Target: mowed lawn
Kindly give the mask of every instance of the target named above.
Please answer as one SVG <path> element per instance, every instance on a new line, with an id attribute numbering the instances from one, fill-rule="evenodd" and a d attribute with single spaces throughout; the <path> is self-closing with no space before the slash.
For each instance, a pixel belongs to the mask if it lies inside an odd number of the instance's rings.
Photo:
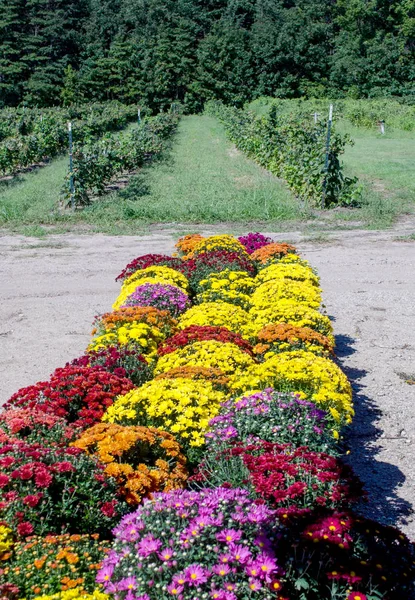
<path id="1" fill-rule="evenodd" d="M 381 135 L 375 128 L 371 130 L 354 127 L 349 124 L 341 123 L 338 128 L 339 131 L 349 133 L 355 144 L 347 147 L 343 160 L 348 174 L 355 175 L 376 194 L 389 201 L 391 210 L 398 214 L 404 212 L 413 212 L 415 208 L 415 180 L 414 176 L 415 156 L 415 132 L 408 132 L 396 130 L 387 130 L 385 135 Z"/>
<path id="2" fill-rule="evenodd" d="M 174 147 L 168 159 L 149 169 L 145 175 L 145 181 L 148 186 L 148 193 L 136 201 L 135 214 L 146 220 L 165 222 L 205 222 L 259 220 L 283 220 L 296 219 L 301 216 L 300 206 L 282 182 L 237 151 L 226 138 L 222 125 L 213 117 L 203 116 L 187 116 L 182 119 Z"/>

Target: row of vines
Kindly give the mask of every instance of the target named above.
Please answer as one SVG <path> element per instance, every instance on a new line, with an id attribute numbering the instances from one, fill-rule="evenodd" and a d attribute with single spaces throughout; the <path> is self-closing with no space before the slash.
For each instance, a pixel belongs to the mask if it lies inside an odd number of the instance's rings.
<path id="1" fill-rule="evenodd" d="M 415 549 L 402 532 L 360 516 L 352 506 L 364 495 L 361 484 L 344 461 L 346 429 L 354 417 L 351 385 L 335 360 L 332 324 L 321 308 L 322 297 L 317 274 L 292 245 L 276 243 L 259 233 L 240 237 L 188 235 L 178 241 L 176 256 L 150 254 L 136 258 L 117 276 L 122 285 L 111 311 L 95 318 L 90 344 L 83 355 L 54 372 L 50 379 L 22 389 L 11 397 L 0 416 L 0 594 L 7 599 L 70 600 L 203 600 L 409 600 L 414 594 Z"/>
<path id="2" fill-rule="evenodd" d="M 361 191 L 356 178 L 345 177 L 340 158 L 347 144 L 353 143 L 349 136 L 333 132 L 326 162 L 327 121 L 323 120 L 313 123 L 310 119 L 299 113 L 286 113 L 279 110 L 277 104 L 273 104 L 268 112 L 262 116 L 256 116 L 253 112 L 228 106 L 216 101 L 210 101 L 205 108 L 207 113 L 219 119 L 224 125 L 229 138 L 241 150 L 271 172 L 284 180 L 297 197 L 313 206 L 320 207 L 332 207 L 338 205 L 353 205 L 359 202 Z"/>
<path id="3" fill-rule="evenodd" d="M 68 121 L 73 121 L 73 138 L 75 144 L 80 145 L 100 137 L 106 133 L 123 129 L 130 122 L 136 118 L 137 108 L 133 106 L 126 106 L 114 101 L 101 104 L 85 105 L 79 108 L 64 109 L 58 108 L 45 110 L 29 109 L 23 111 L 19 109 L 5 109 L 0 112 L 0 175 L 12 175 L 21 169 L 54 157 L 63 152 L 68 152 Z"/>
<path id="4" fill-rule="evenodd" d="M 93 195 L 101 195 L 113 178 L 123 173 L 137 169 L 145 163 L 161 155 L 165 148 L 166 140 L 170 138 L 176 130 L 179 117 L 176 112 L 169 112 L 146 118 L 138 125 L 128 131 L 116 136 L 108 136 L 76 148 L 73 158 L 73 174 L 72 179 L 74 191 L 72 195 L 70 185 L 65 185 L 65 194 L 67 199 L 72 201 L 78 206 L 89 204 Z M 67 182 L 71 181 L 71 173 L 68 173 Z"/>
<path id="5" fill-rule="evenodd" d="M 336 99 L 332 100 L 326 99 L 284 99 L 262 96 L 251 102 L 246 107 L 258 114 L 266 114 L 273 105 L 280 113 L 291 114 L 299 114 L 308 121 L 316 114 L 317 118 L 324 117 L 328 111 L 329 104 L 333 102 L 335 119 L 345 119 L 357 127 L 372 128 L 378 127 L 380 120 L 384 122 L 387 128 L 409 131 L 415 131 L 415 105 L 402 103 L 397 99 L 362 99 L 358 100 L 348 99 Z"/>

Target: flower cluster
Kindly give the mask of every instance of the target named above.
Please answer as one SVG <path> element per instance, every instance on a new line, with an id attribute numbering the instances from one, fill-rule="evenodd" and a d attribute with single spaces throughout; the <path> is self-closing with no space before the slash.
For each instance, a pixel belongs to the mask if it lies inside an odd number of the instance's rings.
<path id="1" fill-rule="evenodd" d="M 65 440 L 70 441 L 76 435 L 77 429 L 68 424 L 66 420 L 53 414 L 46 413 L 38 409 L 28 408 L 15 408 L 6 411 L 0 415 L 0 442 L 5 444 L 14 443 L 15 439 L 23 440 L 29 443 L 38 442 L 45 440 L 50 444 L 58 444 Z"/>
<path id="2" fill-rule="evenodd" d="M 279 391 L 292 391 L 298 393 L 302 399 L 314 402 L 317 406 L 329 411 L 337 423 L 350 423 L 354 413 L 352 405 L 352 390 L 348 379 L 338 366 L 332 360 L 301 350 L 289 352 L 284 352 L 273 356 L 259 365 L 254 365 L 243 374 L 233 378 L 231 385 L 234 390 L 243 393 L 246 389 L 261 390 L 267 387 L 271 387 Z"/>
<path id="3" fill-rule="evenodd" d="M 290 393 L 279 393 L 271 389 L 267 389 L 262 392 L 243 397 L 237 400 L 227 400 L 221 407 L 220 414 L 209 422 L 210 430 L 206 436 L 207 440 L 206 454 L 215 454 L 232 444 L 251 444 L 261 440 L 269 442 L 290 443 L 298 447 L 304 444 L 312 451 L 329 452 L 336 455 L 338 445 L 331 432 L 332 418 L 324 411 L 317 408 L 314 404 L 300 399 L 297 395 Z"/>
<path id="4" fill-rule="evenodd" d="M 283 257 L 290 253 L 296 253 L 296 248 L 290 244 L 282 243 L 272 243 L 260 247 L 251 254 L 251 258 L 256 264 L 259 270 L 279 261 Z"/>
<path id="5" fill-rule="evenodd" d="M 244 371 L 255 365 L 254 359 L 236 345 L 232 343 L 213 340 L 198 341 L 160 357 L 155 368 L 155 374 L 166 372 L 177 367 L 192 366 L 215 368 L 220 370 L 224 373 L 236 377 Z"/>
<path id="6" fill-rule="evenodd" d="M 117 277 L 115 281 L 123 281 L 127 279 L 137 271 L 145 269 L 154 266 L 167 266 L 178 271 L 182 262 L 178 259 L 167 255 L 159 254 L 147 254 L 136 258 L 129 263 L 127 265 Z"/>
<path id="7" fill-rule="evenodd" d="M 270 597 L 270 592 L 282 571 L 277 562 L 266 533 L 268 524 L 273 520 L 273 512 L 264 506 L 253 504 L 246 490 L 217 488 L 200 492 L 179 491 L 168 494 L 156 494 L 153 503 L 145 503 L 134 513 L 125 517 L 115 531 L 116 537 L 112 552 L 104 561 L 97 580 L 104 584 L 104 590 L 121 598 L 128 598 L 129 590 L 135 598 L 148 599 L 176 597 L 188 600 L 202 597 L 220 600 L 234 600 L 251 597 L 253 591 L 256 598 L 265 600 Z"/>
<path id="8" fill-rule="evenodd" d="M 163 356 L 181 348 L 192 344 L 195 342 L 213 340 L 224 343 L 232 343 L 236 345 L 242 350 L 251 356 L 253 356 L 252 346 L 238 334 L 231 331 L 225 327 L 211 326 L 203 326 L 193 325 L 184 329 L 170 338 L 167 339 L 164 344 L 159 347 L 158 355 Z"/>
<path id="9" fill-rule="evenodd" d="M 295 302 L 292 300 L 283 299 L 278 302 L 262 309 L 257 309 L 254 305 L 249 312 L 249 319 L 250 327 L 245 329 L 252 337 L 256 335 L 266 326 L 272 324 L 284 323 L 301 327 L 308 327 L 327 337 L 333 347 L 335 343 L 331 322 L 329 318 L 318 311 L 309 307 L 308 305 Z"/>
<path id="10" fill-rule="evenodd" d="M 245 248 L 248 254 L 252 254 L 257 250 L 263 247 L 272 243 L 274 241 L 269 237 L 265 236 L 262 234 L 257 232 L 255 233 L 250 233 L 244 236 L 239 236 L 238 240 Z"/>
<path id="11" fill-rule="evenodd" d="M 79 439 L 71 445 L 86 451 L 90 455 L 96 456 L 105 466 L 104 474 L 115 479 L 122 494 L 130 505 L 138 505 L 142 499 L 158 491 L 168 491 L 172 489 L 183 487 L 187 477 L 185 465 L 186 459 L 181 453 L 179 445 L 171 434 L 157 429 L 142 427 L 100 423 L 85 431 Z"/>
<path id="12" fill-rule="evenodd" d="M 128 297 L 135 291 L 137 287 L 146 284 L 155 284 L 170 285 L 178 287 L 184 291 L 188 290 L 189 284 L 187 278 L 181 273 L 169 267 L 161 266 L 154 266 L 134 272 L 131 276 L 124 281 L 119 295 L 113 305 L 113 310 L 116 310 L 123 306 Z"/>
<path id="13" fill-rule="evenodd" d="M 297 263 L 288 264 L 281 263 L 277 264 L 272 264 L 262 269 L 258 274 L 256 280 L 259 285 L 274 280 L 290 280 L 302 282 L 307 282 L 318 287 L 319 283 L 319 278 L 310 267 L 307 267 Z"/>
<path id="14" fill-rule="evenodd" d="M 146 306 L 156 307 L 160 310 L 168 310 L 173 317 L 176 317 L 186 310 L 190 305 L 188 294 L 178 287 L 174 285 L 155 283 L 156 284 L 146 283 L 148 284 L 139 285 L 132 294 L 131 293 L 125 301 L 124 308 L 137 306 L 141 307 Z"/>
<path id="15" fill-rule="evenodd" d="M 114 479 L 104 476 L 104 466 L 94 458 L 89 457 L 77 448 L 48 446 L 16 440 L 12 443 L 4 444 L 0 451 L 0 487 L 1 491 L 0 518 L 17 533 L 20 538 L 35 534 L 59 533 L 64 532 L 81 533 L 100 532 L 108 535 L 117 520 L 125 511 L 125 506 L 118 498 L 117 486 Z"/>
<path id="16" fill-rule="evenodd" d="M 196 380 L 203 380 L 211 382 L 214 388 L 229 394 L 229 377 L 224 374 L 220 369 L 209 367 L 187 366 L 182 367 L 177 367 L 169 370 L 156 376 L 154 380 L 167 379 L 175 379 L 180 378 Z"/>
<path id="17" fill-rule="evenodd" d="M 253 351 L 259 359 L 266 360 L 276 354 L 287 351 L 302 350 L 323 356 L 328 356 L 333 353 L 333 347 L 330 341 L 327 337 L 308 327 L 299 327 L 286 323 L 278 323 L 265 326 L 257 335 L 257 344 L 254 346 Z"/>
<path id="18" fill-rule="evenodd" d="M 148 360 L 152 360 L 156 356 L 158 345 L 165 339 L 163 334 L 157 327 L 151 326 L 141 322 L 130 322 L 117 328 L 113 331 L 99 335 L 92 340 L 87 349 L 88 353 L 103 350 L 111 346 L 123 346 L 128 349 L 132 349 L 139 353 L 145 355 Z"/>
<path id="19" fill-rule="evenodd" d="M 109 542 L 101 541 L 97 534 L 87 535 L 65 535 L 39 537 L 39 536 L 30 537 L 27 541 L 15 543 L 13 559 L 0 576 L 0 592 L 4 581 L 15 587 L 19 598 L 32 599 L 42 594 L 57 595 L 60 600 L 74 600 L 81 597 L 85 594 L 94 593 L 97 586 L 95 581 L 97 573 L 110 547 Z M 104 600 L 101 594 L 97 595 L 93 594 L 95 600 Z"/>
<path id="20" fill-rule="evenodd" d="M 180 238 L 175 245 L 179 256 L 186 257 L 193 252 L 194 248 L 203 240 L 206 239 L 202 235 L 198 234 L 189 234 Z"/>
<path id="21" fill-rule="evenodd" d="M 92 336 L 108 333 L 128 324 L 134 324 L 143 323 L 156 328 L 162 332 L 166 336 L 171 336 L 176 327 L 176 321 L 171 316 L 170 312 L 166 310 L 160 310 L 154 307 L 148 306 L 143 307 L 135 306 L 134 307 L 122 308 L 113 312 L 104 314 L 95 318 Z"/>
<path id="22" fill-rule="evenodd" d="M 216 250 L 200 254 L 194 258 L 185 261 L 185 274 L 188 278 L 191 290 L 195 293 L 198 293 L 199 282 L 207 278 L 209 274 L 221 272 L 227 269 L 234 271 L 241 271 L 245 272 L 250 276 L 255 276 L 256 269 L 252 261 L 247 256 L 242 256 L 237 252 Z"/>
<path id="23" fill-rule="evenodd" d="M 215 455 L 210 454 L 201 464 L 199 473 L 192 480 L 206 482 L 215 486 L 231 485 L 236 488 L 244 484 L 252 488 L 253 493 L 276 509 L 276 513 L 282 521 L 300 517 L 314 512 L 316 507 L 339 508 L 361 496 L 361 487 L 357 479 L 352 476 L 350 469 L 334 457 L 324 453 L 312 451 L 306 446 L 294 447 L 290 444 L 283 444 L 260 441 L 251 445 L 235 444 Z"/>
<path id="24" fill-rule="evenodd" d="M 290 522 L 281 532 L 277 549 L 277 558 L 289 562 L 291 573 L 287 586 L 290 598 L 298 598 L 295 591 L 298 580 L 311 589 L 315 589 L 319 592 L 315 597 L 332 600 L 331 590 L 336 590 L 337 597 L 349 600 L 368 600 L 372 598 L 382 598 L 390 600 L 401 598 L 408 600 L 413 597 L 413 583 L 415 575 L 414 562 L 414 547 L 403 533 L 395 528 L 383 525 L 357 515 L 349 511 L 325 511 L 323 515 Z"/>
<path id="25" fill-rule="evenodd" d="M 278 306 L 281 300 L 287 300 L 291 302 L 297 302 L 307 306 L 313 309 L 318 309 L 321 303 L 321 290 L 309 282 L 302 282 L 283 279 L 268 280 L 258 286 L 250 299 L 250 305 L 259 311 L 269 308 L 271 306 Z"/>
<path id="26" fill-rule="evenodd" d="M 108 346 L 100 350 L 90 352 L 77 359 L 72 360 L 70 364 L 73 366 L 94 367 L 99 367 L 120 377 L 127 378 L 136 386 L 141 385 L 152 377 L 152 370 L 144 356 L 133 347 L 121 346 Z"/>
<path id="27" fill-rule="evenodd" d="M 70 589 L 50 595 L 46 595 L 36 596 L 35 600 L 109 600 L 109 596 L 101 591 L 100 589 L 95 589 L 89 593 L 85 592 L 80 588 L 73 588 L 75 589 Z"/>
<path id="28" fill-rule="evenodd" d="M 251 323 L 248 312 L 235 305 L 224 302 L 208 302 L 201 305 L 194 306 L 181 315 L 178 322 L 178 328 L 181 330 L 186 329 L 192 326 L 206 326 L 225 327 L 230 331 L 242 335 L 244 338 L 251 329 L 250 325 Z"/>
<path id="29" fill-rule="evenodd" d="M 157 379 L 149 382 L 123 396 L 118 397 L 115 403 L 109 408 L 104 416 L 104 421 L 114 423 L 158 427 L 175 435 L 179 442 L 185 449 L 189 446 L 197 447 L 204 444 L 204 435 L 208 427 L 209 420 L 218 414 L 220 404 L 225 400 L 225 394 L 217 390 L 212 383 L 203 379 L 195 380 L 180 377 L 171 379 Z"/>
<path id="30" fill-rule="evenodd" d="M 234 252 L 243 257 L 248 255 L 244 246 L 239 240 L 228 234 L 221 234 L 223 235 L 210 236 L 199 241 L 193 248 L 191 253 L 187 255 L 190 259 L 202 254 L 213 252 L 226 252 L 230 253 Z"/>
<path id="31" fill-rule="evenodd" d="M 195 302 L 200 303 L 221 301 L 236 304 L 246 309 L 250 307 L 250 295 L 255 285 L 255 280 L 243 271 L 232 271 L 228 269 L 219 273 L 212 273 L 208 275 L 206 279 L 200 281 L 198 285 L 199 292 L 195 298 Z"/>
<path id="32" fill-rule="evenodd" d="M 8 526 L 0 525 L 0 562 L 8 559 L 11 555 L 10 551 L 14 544 L 13 538 L 12 531 Z"/>
<path id="33" fill-rule="evenodd" d="M 68 366 L 63 368 L 57 368 L 48 382 L 40 382 L 35 385 L 23 388 L 11 397 L 7 403 L 7 407 L 25 407 L 29 409 L 34 409 L 63 418 L 75 426 L 86 427 L 94 424 L 100 420 L 106 410 L 118 395 L 126 393 L 133 388 L 132 381 L 108 372 L 98 367 L 88 367 Z"/>

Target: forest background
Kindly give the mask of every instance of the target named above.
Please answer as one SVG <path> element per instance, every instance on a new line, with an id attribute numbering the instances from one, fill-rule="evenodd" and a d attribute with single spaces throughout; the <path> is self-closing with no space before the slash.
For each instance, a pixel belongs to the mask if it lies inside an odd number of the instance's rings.
<path id="1" fill-rule="evenodd" d="M 199 110 L 207 100 L 215 98 L 238 106 L 251 99 L 263 95 L 283 98 L 302 97 L 378 97 L 393 96 L 414 102 L 415 76 L 415 0 L 0 0 L 0 106 L 10 105 L 45 106 L 97 100 L 117 99 L 125 103 L 140 102 L 155 111 L 166 108 L 174 101 L 181 101 L 190 113 Z"/>

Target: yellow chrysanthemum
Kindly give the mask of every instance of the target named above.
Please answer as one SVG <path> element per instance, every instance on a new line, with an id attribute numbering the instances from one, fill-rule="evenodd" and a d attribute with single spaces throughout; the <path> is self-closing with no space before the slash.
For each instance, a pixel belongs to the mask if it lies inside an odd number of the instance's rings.
<path id="1" fill-rule="evenodd" d="M 179 367 L 192 366 L 219 369 L 225 374 L 234 375 L 241 372 L 255 364 L 255 362 L 247 353 L 242 351 L 239 347 L 232 343 L 225 343 L 213 340 L 207 341 L 198 341 L 163 356 L 159 359 L 155 368 L 155 374 L 163 373 Z"/>
<path id="2" fill-rule="evenodd" d="M 178 329 L 184 329 L 192 325 L 211 326 L 222 326 L 236 333 L 246 336 L 251 337 L 251 321 L 248 312 L 236 305 L 225 302 L 208 302 L 191 308 L 181 315 L 178 321 Z"/>
<path id="3" fill-rule="evenodd" d="M 236 252 L 241 256 L 250 259 L 250 257 L 245 248 L 234 236 L 227 234 L 211 236 L 210 237 L 203 239 L 196 244 L 191 253 L 187 255 L 193 257 L 207 252 L 216 251 Z"/>
<path id="4" fill-rule="evenodd" d="M 326 336 L 333 347 L 335 343 L 332 326 L 329 318 L 326 316 L 304 304 L 296 303 L 291 300 L 282 299 L 278 302 L 268 307 L 261 310 L 254 307 L 248 312 L 251 319 L 249 328 L 244 335 L 251 334 L 257 334 L 264 326 L 274 323 L 286 323 L 302 327 L 309 327 Z"/>
<path id="5" fill-rule="evenodd" d="M 252 306 L 259 310 L 266 309 L 282 300 L 288 300 L 296 303 L 300 303 L 308 306 L 312 308 L 318 308 L 322 301 L 320 289 L 308 281 L 296 281 L 288 279 L 277 279 L 264 282 L 258 286 L 252 295 L 250 301 Z"/>
<path id="6" fill-rule="evenodd" d="M 76 588 L 50 595 L 46 595 L 36 596 L 33 600 L 108 600 L 109 596 L 101 591 L 97 589 L 90 593 L 86 592 L 81 588 Z"/>
<path id="7" fill-rule="evenodd" d="M 104 416 L 103 421 L 122 424 L 158 427 L 175 435 L 179 443 L 196 447 L 204 445 L 204 434 L 207 430 L 210 419 L 218 414 L 220 405 L 227 397 L 224 393 L 215 389 L 210 381 L 204 380 L 193 380 L 185 378 L 160 379 L 149 382 L 123 396 L 118 397 L 113 405 L 108 408 Z"/>
<path id="8" fill-rule="evenodd" d="M 345 423 L 350 423 L 354 413 L 352 403 L 352 389 L 346 376 L 332 360 L 302 350 L 291 352 L 284 352 L 273 356 L 262 364 L 256 365 L 247 370 L 244 374 L 231 378 L 231 388 L 236 393 L 244 393 L 248 390 L 262 390 L 267 387 L 273 387 L 278 390 L 290 390 L 299 393 L 302 398 L 314 402 L 323 409 L 329 410 L 335 420 L 339 421 L 344 419 Z"/>
<path id="9" fill-rule="evenodd" d="M 8 527 L 4 525 L 0 525 L 0 561 L 5 559 L 8 555 L 10 550 L 12 549 L 13 543 L 13 539 L 12 530 Z"/>
<path id="10" fill-rule="evenodd" d="M 92 340 L 88 347 L 88 351 L 98 351 L 112 345 L 133 346 L 148 358 L 152 358 L 156 355 L 158 346 L 166 337 L 158 328 L 149 326 L 145 323 L 132 322 L 121 326 L 114 330 L 102 335 L 98 336 Z"/>
<path id="11" fill-rule="evenodd" d="M 270 265 L 260 271 L 256 278 L 257 286 L 271 280 L 286 280 L 288 279 L 298 281 L 306 281 L 318 287 L 319 283 L 319 279 L 312 269 L 296 262 L 289 264 L 280 262 L 280 263 Z"/>

